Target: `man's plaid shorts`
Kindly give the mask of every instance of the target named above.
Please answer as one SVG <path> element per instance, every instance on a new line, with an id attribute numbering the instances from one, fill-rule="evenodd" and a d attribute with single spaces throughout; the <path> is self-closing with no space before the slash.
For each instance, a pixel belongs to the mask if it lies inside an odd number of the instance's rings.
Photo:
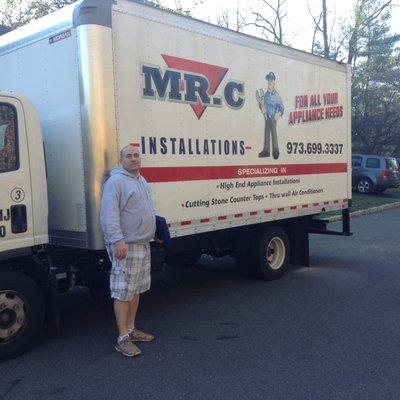
<path id="1" fill-rule="evenodd" d="M 112 298 L 124 301 L 132 300 L 133 296 L 149 290 L 151 281 L 150 273 L 151 267 L 150 243 L 142 244 L 127 243 L 128 247 L 127 257 L 119 261 L 114 255 L 112 247 L 107 247 L 112 265 L 110 277 L 110 289 Z"/>

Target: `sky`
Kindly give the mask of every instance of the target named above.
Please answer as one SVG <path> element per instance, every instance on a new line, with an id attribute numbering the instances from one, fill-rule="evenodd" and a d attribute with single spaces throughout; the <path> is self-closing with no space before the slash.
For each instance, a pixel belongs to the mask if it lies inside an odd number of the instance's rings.
<path id="1" fill-rule="evenodd" d="M 177 1 L 186 9 L 190 10 L 193 17 L 207 21 L 215 24 L 218 16 L 225 10 L 229 11 L 232 24 L 231 29 L 235 29 L 236 12 L 237 8 L 249 23 L 254 20 L 251 10 L 257 10 L 264 14 L 267 9 L 262 0 L 160 0 L 162 4 L 174 9 Z M 308 8 L 310 7 L 312 13 L 316 16 L 320 14 L 321 0 L 287 0 L 285 4 L 287 15 L 284 20 L 285 43 L 300 50 L 310 51 L 313 32 L 313 22 Z M 350 19 L 352 14 L 353 6 L 355 0 L 326 0 L 329 12 L 328 20 L 329 30 L 332 26 L 332 22 L 335 21 L 334 28 L 337 33 L 340 28 L 339 23 Z M 392 33 L 400 33 L 400 0 L 394 0 L 394 6 L 392 9 Z M 261 31 L 255 27 L 250 26 L 243 28 L 243 32 L 257 36 L 261 36 Z M 4 4 L 6 0 L 0 0 L 0 7 Z M 276 0 L 271 0 L 271 3 L 276 3 Z M 22 4 L 26 1 L 20 0 Z M 195 4 L 202 2 L 202 4 Z"/>
<path id="2" fill-rule="evenodd" d="M 284 20 L 285 27 L 285 43 L 301 50 L 310 51 L 313 32 L 313 22 L 308 8 L 309 6 L 315 16 L 319 15 L 321 6 L 321 0 L 287 0 L 286 4 L 287 16 Z M 251 22 L 254 18 L 250 9 L 262 11 L 267 9 L 261 0 L 202 0 L 202 5 L 193 7 L 193 0 L 179 0 L 183 7 L 191 10 L 193 17 L 206 20 L 212 23 L 216 23 L 217 17 L 225 10 L 229 10 L 232 16 L 232 22 L 235 22 L 237 7 L 247 20 Z M 328 25 L 332 27 L 332 21 L 336 20 L 334 26 L 338 31 L 340 21 L 350 20 L 352 13 L 354 0 L 327 0 L 327 4 L 329 12 L 328 21 Z M 397 29 L 399 32 L 400 20 L 400 0 L 395 0 L 395 7 L 393 7 L 392 30 Z M 260 35 L 260 30 L 256 31 L 255 27 L 246 27 L 244 32 L 249 34 Z M 176 0 L 161 0 L 162 4 L 174 9 Z M 275 0 L 271 0 L 271 3 L 275 3 Z"/>

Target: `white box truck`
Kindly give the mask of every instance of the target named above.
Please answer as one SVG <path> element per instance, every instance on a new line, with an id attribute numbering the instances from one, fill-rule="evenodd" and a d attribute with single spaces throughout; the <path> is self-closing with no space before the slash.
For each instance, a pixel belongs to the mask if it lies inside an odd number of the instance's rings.
<path id="1" fill-rule="evenodd" d="M 348 206 L 351 195 L 351 137 L 350 67 L 345 65 L 133 1 L 106 1 L 82 0 L 57 12 L 0 37 L 0 211 L 0 357 L 16 354 L 26 349 L 41 329 L 46 313 L 58 320 L 57 297 L 73 285 L 87 285 L 96 297 L 106 291 L 109 266 L 99 222 L 99 212 L 102 186 L 110 169 L 118 164 L 118 151 L 129 142 L 140 147 L 142 154 L 142 173 L 151 185 L 157 213 L 166 217 L 173 240 L 163 251 L 169 263 L 193 263 L 203 254 L 235 256 L 243 272 L 266 279 L 282 277 L 288 263 L 309 265 L 309 233 L 350 234 Z M 313 218 L 322 211 L 343 210 L 343 230 L 338 232 L 328 231 L 326 222 Z"/>

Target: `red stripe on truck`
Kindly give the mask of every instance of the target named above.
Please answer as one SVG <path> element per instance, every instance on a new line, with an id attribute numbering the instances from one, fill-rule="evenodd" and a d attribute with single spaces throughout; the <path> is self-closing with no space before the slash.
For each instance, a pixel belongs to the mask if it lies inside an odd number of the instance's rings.
<path id="1" fill-rule="evenodd" d="M 225 166 L 200 166 L 160 167 L 145 167 L 141 168 L 141 172 L 148 182 L 154 183 L 159 182 L 194 181 L 202 180 L 225 179 L 245 179 L 261 177 L 286 176 L 319 174 L 342 173 L 346 173 L 348 168 L 346 163 L 323 163 L 319 164 L 293 164 L 271 165 L 247 165 Z"/>

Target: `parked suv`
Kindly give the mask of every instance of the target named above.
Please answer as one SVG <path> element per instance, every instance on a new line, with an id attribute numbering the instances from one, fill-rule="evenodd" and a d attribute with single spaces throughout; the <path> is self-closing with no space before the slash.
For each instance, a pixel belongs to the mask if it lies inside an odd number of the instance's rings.
<path id="1" fill-rule="evenodd" d="M 396 188 L 400 187 L 400 179 L 399 166 L 396 159 L 394 158 L 383 156 L 356 154 L 352 154 L 352 185 L 356 188 L 359 193 L 383 192 L 389 188 Z"/>

